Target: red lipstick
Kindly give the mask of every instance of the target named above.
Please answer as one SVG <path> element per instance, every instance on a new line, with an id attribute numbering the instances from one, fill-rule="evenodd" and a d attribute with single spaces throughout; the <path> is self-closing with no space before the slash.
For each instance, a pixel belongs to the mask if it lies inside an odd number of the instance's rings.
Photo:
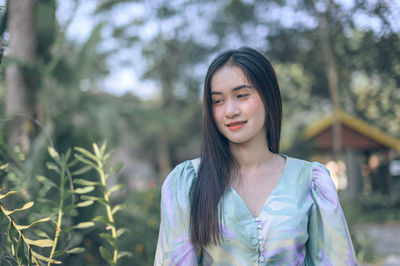
<path id="1" fill-rule="evenodd" d="M 229 130 L 234 131 L 238 130 L 242 127 L 243 127 L 246 122 L 247 124 L 247 121 L 237 121 L 235 122 L 231 122 L 226 124 L 226 126 L 227 126 Z"/>

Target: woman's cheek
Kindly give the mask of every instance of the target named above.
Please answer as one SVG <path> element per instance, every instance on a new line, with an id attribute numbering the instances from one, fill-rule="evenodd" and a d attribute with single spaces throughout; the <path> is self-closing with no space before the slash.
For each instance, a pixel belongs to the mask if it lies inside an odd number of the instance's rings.
<path id="1" fill-rule="evenodd" d="M 257 97 L 253 97 L 249 99 L 246 103 L 246 110 L 248 110 L 250 112 L 258 112 L 262 111 L 265 112 L 265 107 L 260 97 L 259 96 Z"/>
<path id="2" fill-rule="evenodd" d="M 221 119 L 222 114 L 223 116 L 221 108 L 218 108 L 218 106 L 214 106 L 213 109 L 213 113 L 215 122 L 216 122 L 217 127 L 221 132 L 222 127 L 221 122 L 222 124 L 224 123 L 222 117 Z"/>

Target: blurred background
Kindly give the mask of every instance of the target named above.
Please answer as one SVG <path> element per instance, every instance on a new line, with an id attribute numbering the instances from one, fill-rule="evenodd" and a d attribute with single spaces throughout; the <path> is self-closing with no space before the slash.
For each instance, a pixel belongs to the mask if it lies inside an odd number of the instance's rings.
<path id="1" fill-rule="evenodd" d="M 28 221 L 52 211 L 44 204 L 60 196 L 55 189 L 42 189 L 45 185 L 37 181 L 37 176 L 49 175 L 47 146 L 52 145 L 60 153 L 77 146 L 90 149 L 93 142 L 101 144 L 105 141 L 112 152 L 111 162 L 124 162 L 121 171 L 108 179 L 110 185 L 120 183 L 126 185 L 123 190 L 113 194 L 112 203 L 125 203 L 125 208 L 116 214 L 116 223 L 130 230 L 119 238 L 120 250 L 130 251 L 133 255 L 121 258 L 120 265 L 152 265 L 158 235 L 160 190 L 163 180 L 176 164 L 198 156 L 201 142 L 202 90 L 204 76 L 212 59 L 221 51 L 246 45 L 258 50 L 269 58 L 276 70 L 282 93 L 284 109 L 280 152 L 288 155 L 323 162 L 330 170 L 344 209 L 360 265 L 400 265 L 400 110 L 400 2 L 396 0 L 224 0 L 217 1 L 171 0 L 42 0 L 30 1 L 2 0 L 0 4 L 2 57 L 0 75 L 0 164 L 9 163 L 8 170 L 0 173 L 0 193 L 12 190 L 19 191 L 18 202 L 35 201 L 33 212 L 17 219 Z M 97 248 L 105 240 L 98 236 L 100 228 L 95 227 L 74 232 L 60 243 L 60 249 L 73 243 L 85 248 L 85 252 L 57 257 L 66 265 L 105 265 Z M 81 209 L 70 218 L 76 223 L 93 216 L 101 206 L 96 205 L 92 208 Z M 1 241 L 0 264 L 11 261 L 6 241 Z M 6 228 L 7 222 L 2 220 L 0 228 Z"/>

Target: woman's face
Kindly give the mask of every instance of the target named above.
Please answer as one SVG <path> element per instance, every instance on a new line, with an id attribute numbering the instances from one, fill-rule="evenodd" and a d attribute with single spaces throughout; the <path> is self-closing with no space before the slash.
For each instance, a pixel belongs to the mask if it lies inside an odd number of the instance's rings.
<path id="1" fill-rule="evenodd" d="M 214 118 L 218 129 L 231 143 L 241 144 L 251 141 L 259 141 L 265 143 L 266 139 L 265 119 L 266 117 L 264 104 L 258 92 L 247 79 L 243 72 L 240 68 L 233 66 L 224 66 L 213 75 L 211 82 L 211 91 L 213 111 Z"/>

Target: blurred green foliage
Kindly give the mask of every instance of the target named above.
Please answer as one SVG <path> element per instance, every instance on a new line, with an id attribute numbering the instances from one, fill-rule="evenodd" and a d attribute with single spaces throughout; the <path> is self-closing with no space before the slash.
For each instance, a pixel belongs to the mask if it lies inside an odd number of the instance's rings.
<path id="1" fill-rule="evenodd" d="M 126 250 L 130 249 L 134 256 L 121 259 L 121 265 L 152 265 L 154 260 L 155 250 L 158 234 L 158 229 L 160 221 L 160 188 L 155 188 L 145 192 L 138 192 L 128 196 L 125 200 L 126 207 L 117 218 L 121 226 L 130 228 L 130 231 L 120 239 L 120 248 Z"/>
<path id="2" fill-rule="evenodd" d="M 362 225 L 392 223 L 398 223 L 400 220 L 400 193 L 395 189 L 391 195 L 386 195 L 375 193 L 360 195 L 351 201 L 342 203 L 342 207 L 344 212 L 357 256 L 357 259 L 362 262 L 367 262 L 379 264 L 382 258 L 376 248 L 376 240 L 372 239 L 370 235 L 364 230 Z"/>
<path id="3" fill-rule="evenodd" d="M 53 240 L 52 240 L 46 235 L 41 234 L 39 239 L 38 236 L 32 238 L 27 231 L 31 231 L 31 228 L 40 223 L 49 222 L 51 218 L 47 217 L 35 221 L 28 225 L 22 225 L 17 223 L 14 218 L 14 214 L 30 209 L 34 204 L 33 200 L 24 204 L 22 207 L 14 209 L 7 209 L 4 205 L 0 203 L 0 220 L 7 217 L 8 223 L 8 230 L 2 230 L 8 241 L 3 241 L 9 243 L 10 247 L 5 248 L 6 251 L 11 250 L 12 260 L 4 259 L 5 262 L 16 261 L 18 265 L 33 265 L 33 262 L 40 266 L 40 261 L 44 263 L 47 262 L 55 264 L 59 264 L 62 262 L 52 259 L 52 254 L 48 257 L 38 253 L 36 249 L 39 248 L 53 247 L 55 245 Z M 0 196 L 0 201 L 18 192 L 14 191 L 10 191 Z"/>
<path id="4" fill-rule="evenodd" d="M 81 234 L 76 231 L 94 228 L 96 224 L 102 224 L 103 229 L 97 225 L 97 234 L 94 238 L 101 239 L 103 243 L 99 245 L 98 250 L 103 260 L 109 265 L 116 265 L 121 258 L 132 256 L 131 252 L 120 250 L 118 239 L 130 230 L 116 225 L 115 215 L 124 208 L 124 204 L 112 204 L 110 197 L 124 187 L 121 183 L 109 187 L 106 182 L 109 177 L 118 173 L 121 168 L 121 164 L 110 165 L 110 153 L 106 152 L 106 142 L 101 146 L 93 145 L 94 153 L 79 147 L 74 147 L 76 153 L 72 156 L 70 148 L 65 154 L 61 154 L 51 147 L 47 148 L 53 161 L 46 162 L 46 166 L 49 171 L 55 173 L 57 181 L 42 175 L 35 177 L 42 185 L 39 195 L 34 199 L 42 204 L 33 210 L 37 211 L 28 213 L 24 218 L 29 221 L 29 225 L 21 225 L 13 214 L 33 208 L 34 201 L 24 203 L 23 207 L 14 207 L 10 208 L 0 203 L 0 220 L 5 216 L 9 223 L 0 223 L 2 238 L 8 239 L 0 253 L 1 263 L 16 261 L 20 265 L 30 265 L 34 263 L 41 265 L 39 261 L 48 262 L 48 265 L 57 264 L 68 260 L 70 255 L 84 253 L 86 248 L 75 246 L 83 243 L 79 239 Z M 88 210 L 89 206 L 96 206 L 95 203 L 102 208 L 96 208 L 96 212 L 88 212 L 79 219 L 73 219 L 79 215 L 79 210 Z M 18 169 L 14 167 L 10 169 L 7 163 L 0 166 L 0 171 L 6 169 L 5 176 L 11 175 Z M 3 187 L 0 196 L 0 200 L 7 199 L 17 191 L 9 191 Z M 95 170 L 97 178 L 93 181 L 80 177 L 83 175 L 87 176 L 91 170 Z M 45 222 L 53 222 L 48 225 L 31 230 L 32 227 Z M 148 206 L 152 202 L 152 198 L 146 197 Z M 86 215 L 90 214 L 98 214 L 95 218 Z M 16 188 L 21 190 L 21 184 L 17 184 Z M 9 204 L 15 206 L 16 199 Z M 150 225 L 155 226 L 154 218 Z"/>
<path id="5" fill-rule="evenodd" d="M 7 120 L 0 122 L 0 163 L 9 162 L 11 171 L 0 174 L 0 186 L 3 191 L 17 190 L 19 197 L 14 201 L 16 205 L 33 200 L 41 203 L 34 206 L 33 213 L 42 214 L 55 212 L 46 198 L 56 197 L 57 191 L 36 180 L 36 176 L 45 176 L 55 182 L 58 176 L 47 168 L 45 162 L 51 160 L 46 149 L 52 141 L 56 149 L 63 152 L 74 146 L 90 149 L 91 143 L 107 140 L 109 145 L 117 150 L 127 147 L 132 148 L 133 157 L 149 162 L 157 174 L 153 177 L 160 185 L 168 170 L 179 162 L 198 155 L 201 141 L 201 87 L 207 66 L 216 53 L 226 49 L 248 45 L 257 49 L 269 57 L 276 69 L 283 97 L 284 113 L 282 136 L 282 149 L 285 154 L 303 157 L 311 153 L 314 146 L 310 143 L 297 144 L 304 128 L 310 123 L 330 113 L 332 109 L 325 72 L 325 66 L 318 28 L 318 15 L 325 12 L 329 17 L 330 38 L 338 68 L 341 107 L 349 113 L 400 139 L 400 33 L 391 21 L 398 8 L 380 1 L 359 0 L 352 7 L 345 7 L 337 1 L 316 5 L 309 1 L 242 1 L 238 0 L 218 1 L 151 1 L 106 0 L 95 1 L 96 9 L 89 19 L 97 22 L 85 41 L 77 42 L 69 39 L 68 28 L 85 2 L 81 0 L 70 1 L 73 6 L 66 22 L 61 23 L 55 13 L 60 3 L 53 0 L 36 1 L 37 58 L 34 71 L 38 83 L 35 94 L 39 111 L 37 119 L 43 128 L 34 140 L 29 154 L 23 154 L 19 148 L 10 148 L 5 145 L 7 136 Z M 152 265 L 158 232 L 160 191 L 158 187 L 145 191 L 122 190 L 112 201 L 127 206 L 116 214 L 117 226 L 130 229 L 119 240 L 119 249 L 130 251 L 134 256 L 121 258 L 121 265 Z M 382 195 L 364 195 L 344 208 L 351 226 L 370 221 L 400 220 L 398 195 L 393 192 L 390 197 Z M 129 92 L 119 97 L 100 90 L 100 85 L 106 76 L 115 70 L 110 62 L 131 68 L 135 76 L 157 87 L 158 92 L 149 99 L 142 99 Z M 72 254 L 64 258 L 64 264 L 104 265 L 98 247 L 107 243 L 98 236 L 103 228 L 96 226 L 75 233 L 69 240 L 60 244 L 72 243 L 86 248 L 85 254 Z M 73 223 L 83 222 L 102 213 L 100 204 L 94 204 L 92 208 L 80 209 L 70 218 Z M 5 56 L 0 74 L 0 112 L 4 118 L 6 88 L 4 87 L 5 69 L 13 61 Z M 366 254 L 363 259 L 373 261 L 370 242 L 354 239 L 357 251 Z M 365 14 L 379 22 L 376 27 L 360 26 L 357 21 L 359 14 Z M 1 12 L 0 32 L 3 43 L 7 47 L 6 12 Z M 127 13 L 129 9 L 136 11 L 123 24 L 112 18 Z M 21 222 L 32 222 L 38 215 L 20 216 Z M 84 177 L 92 181 L 97 179 L 93 172 Z M 144 83 L 131 89 L 146 90 Z M 122 176 L 114 176 L 114 181 L 121 182 Z"/>

